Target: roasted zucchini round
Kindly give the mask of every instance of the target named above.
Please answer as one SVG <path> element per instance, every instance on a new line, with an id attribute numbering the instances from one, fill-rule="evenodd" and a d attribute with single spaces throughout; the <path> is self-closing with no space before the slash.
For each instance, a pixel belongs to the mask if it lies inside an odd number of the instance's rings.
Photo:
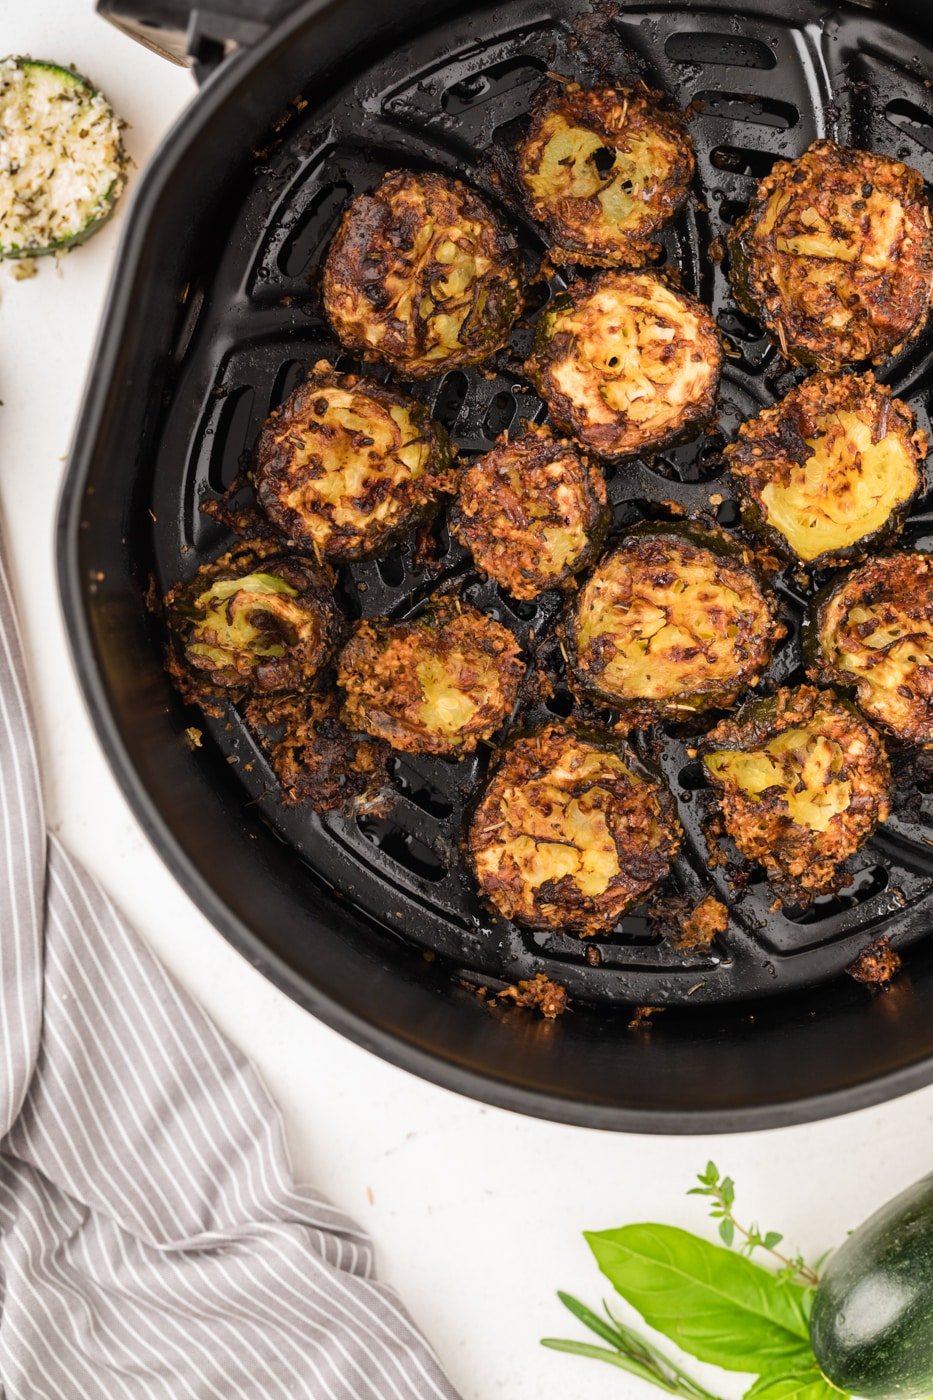
<path id="1" fill-rule="evenodd" d="M 266 421 L 257 446 L 256 488 L 259 501 L 273 524 L 298 546 L 335 560 L 357 559 L 382 550 L 391 540 L 430 512 L 442 491 L 452 488 L 451 451 L 445 431 L 419 402 L 370 380 L 335 372 L 329 362 L 319 361 L 306 379 Z"/>
<path id="2" fill-rule="evenodd" d="M 232 697 L 256 693 L 276 693 L 309 686 L 332 653 L 338 630 L 332 579 L 311 559 L 281 553 L 281 543 L 255 542 L 234 548 L 214 562 L 201 567 L 189 582 L 175 586 L 164 597 L 164 612 L 170 635 L 169 670 L 182 692 L 192 699 L 227 693 Z"/>
<path id="3" fill-rule="evenodd" d="M 728 241 L 733 290 L 741 307 L 761 320 L 786 357 L 805 365 L 831 370 L 867 359 L 881 363 L 922 329 L 929 315 L 933 285 L 933 235 L 929 205 L 921 173 L 905 164 L 868 151 L 843 148 L 828 140 L 817 140 L 795 161 L 779 161 L 760 183 L 746 215 L 734 226 Z"/>
<path id="4" fill-rule="evenodd" d="M 683 838 L 671 796 L 662 782 L 647 770 L 616 734 L 554 724 L 535 732 L 517 735 L 506 746 L 473 814 L 468 833 L 468 852 L 481 892 L 504 917 L 532 927 L 573 932 L 583 936 L 607 932 L 665 876 Z"/>
<path id="5" fill-rule="evenodd" d="M 20 57 L 0 59 L 0 258 L 29 258 L 63 251 L 84 241 L 109 217 L 125 184 L 126 155 L 122 144 L 121 124 L 103 95 L 78 73 L 54 64 Z"/>
<path id="6" fill-rule="evenodd" d="M 933 745 L 933 556 L 919 553 L 900 553 L 871 560 L 825 590 L 814 602 L 806 642 L 813 679 L 853 687 L 861 711 L 905 743 Z"/>
<path id="7" fill-rule="evenodd" d="M 243 709 L 247 724 L 260 744 L 279 783 L 281 803 L 288 806 L 306 803 L 317 812 L 343 811 L 357 813 L 380 806 L 389 780 L 387 761 L 391 752 L 381 741 L 350 733 L 340 717 L 340 699 L 329 686 L 324 694 L 302 692 L 252 698 Z"/>
<path id="8" fill-rule="evenodd" d="M 696 167 L 692 145 L 681 116 L 659 107 L 656 94 L 609 88 L 587 90 L 570 81 L 548 81 L 539 91 L 533 104 L 529 134 L 518 147 L 516 165 L 518 181 L 531 217 L 544 226 L 552 245 L 548 252 L 553 262 L 638 268 L 659 252 L 653 240 L 685 202 Z"/>
<path id="9" fill-rule="evenodd" d="M 323 279 L 324 306 L 333 329 L 344 346 L 385 361 L 408 378 L 428 378 L 454 367 L 479 363 L 505 344 L 520 307 L 519 260 L 514 236 L 479 194 L 457 180 L 438 174 L 397 171 L 387 174 L 373 192 L 356 197 L 345 212 L 327 256 Z"/>
<path id="10" fill-rule="evenodd" d="M 838 565 L 897 535 L 921 483 L 921 467 L 928 447 L 925 434 L 917 429 L 913 412 L 869 373 L 858 375 L 814 374 L 776 404 L 741 425 L 736 441 L 727 447 L 725 456 L 749 526 L 763 532 L 784 555 L 815 567 Z"/>
<path id="11" fill-rule="evenodd" d="M 415 619 L 395 622 L 382 617 L 361 622 L 339 658 L 338 681 L 346 696 L 342 716 L 349 727 L 385 740 L 397 750 L 458 756 L 472 751 L 481 740 L 487 740 L 510 718 L 525 669 L 515 637 L 506 627 L 474 608 L 451 600 L 440 600 Z"/>
<path id="12" fill-rule="evenodd" d="M 736 716 L 723 720 L 706 736 L 701 747 L 704 765 L 718 792 L 726 830 L 742 854 L 763 866 L 776 893 L 791 903 L 806 903 L 813 895 L 830 892 L 846 882 L 841 865 L 864 844 L 889 814 L 890 770 L 883 743 L 874 729 L 832 691 L 803 686 L 747 703 Z"/>
<path id="13" fill-rule="evenodd" d="M 645 525 L 632 531 L 620 547 L 605 557 L 580 589 L 564 628 L 572 673 L 582 689 L 615 706 L 632 725 L 647 726 L 663 718 L 682 719 L 697 711 L 732 705 L 743 691 L 757 683 L 785 629 L 778 621 L 774 601 L 765 594 L 736 544 L 715 534 L 688 526 Z"/>
<path id="14" fill-rule="evenodd" d="M 503 437 L 497 445 L 462 474 L 449 519 L 452 532 L 471 552 L 479 569 L 518 599 L 532 599 L 544 590 L 561 586 L 591 560 L 604 538 L 610 519 L 605 481 L 600 470 L 571 443 L 556 438 L 546 427 L 532 427 L 512 442 Z"/>
<path id="15" fill-rule="evenodd" d="M 723 352 L 713 320 L 707 308 L 650 273 L 606 272 L 591 282 L 578 282 L 542 313 L 526 372 L 548 405 L 553 423 L 603 456 L 624 456 L 660 448 L 709 420 L 715 408 Z"/>

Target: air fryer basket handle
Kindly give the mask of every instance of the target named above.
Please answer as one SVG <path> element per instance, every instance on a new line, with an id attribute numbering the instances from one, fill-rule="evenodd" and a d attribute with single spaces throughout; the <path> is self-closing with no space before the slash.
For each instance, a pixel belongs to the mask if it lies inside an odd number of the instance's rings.
<path id="1" fill-rule="evenodd" d="M 193 68 L 200 82 L 234 47 L 255 43 L 275 21 L 294 7 L 295 0 L 212 0 L 206 5 L 199 5 L 191 0 L 97 0 L 97 9 L 100 14 L 135 39 L 173 62 Z"/>

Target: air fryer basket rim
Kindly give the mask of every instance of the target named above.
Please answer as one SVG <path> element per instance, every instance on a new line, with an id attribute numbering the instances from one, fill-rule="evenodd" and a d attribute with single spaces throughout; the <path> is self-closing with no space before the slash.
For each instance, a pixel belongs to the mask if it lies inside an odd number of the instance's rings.
<path id="1" fill-rule="evenodd" d="M 308 0 L 252 49 L 239 52 L 221 66 L 171 131 L 140 178 L 123 228 L 112 282 L 62 492 L 57 531 L 59 586 L 76 668 L 92 721 L 119 785 L 146 834 L 176 879 L 215 927 L 254 966 L 313 1015 L 364 1048 L 426 1080 L 491 1104 L 547 1119 L 600 1129 L 660 1133 L 732 1132 L 784 1126 L 850 1112 L 923 1087 L 933 1080 L 933 1055 L 832 1091 L 775 1102 L 710 1108 L 646 1111 L 570 1098 L 509 1079 L 507 1067 L 499 1078 L 387 1033 L 298 975 L 229 907 L 187 855 L 142 780 L 121 733 L 98 667 L 85 580 L 80 567 L 79 533 L 86 486 L 107 388 L 118 369 L 121 329 L 133 312 L 131 293 L 151 218 L 166 192 L 186 145 L 195 142 L 206 123 L 220 112 L 248 73 L 317 17 L 342 9 L 342 0 Z M 728 10 L 723 0 L 716 0 L 707 9 Z"/>

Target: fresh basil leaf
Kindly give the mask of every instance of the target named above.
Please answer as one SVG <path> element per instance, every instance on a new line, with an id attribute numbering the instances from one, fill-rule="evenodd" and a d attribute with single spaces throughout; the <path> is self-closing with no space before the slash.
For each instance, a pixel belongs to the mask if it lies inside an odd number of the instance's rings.
<path id="1" fill-rule="evenodd" d="M 775 1275 L 744 1257 L 678 1228 L 646 1223 L 603 1232 L 588 1232 L 585 1236 L 601 1270 L 625 1300 L 635 1307 L 647 1323 L 698 1359 L 727 1369 L 757 1373 L 795 1373 L 813 1367 L 803 1289 L 791 1283 L 779 1283 Z"/>
<path id="2" fill-rule="evenodd" d="M 813 1366 L 807 1369 L 790 1374 L 774 1374 L 761 1376 L 745 1394 L 744 1400 L 836 1400 L 848 1400 L 841 1392 L 827 1382 L 817 1366 Z"/>

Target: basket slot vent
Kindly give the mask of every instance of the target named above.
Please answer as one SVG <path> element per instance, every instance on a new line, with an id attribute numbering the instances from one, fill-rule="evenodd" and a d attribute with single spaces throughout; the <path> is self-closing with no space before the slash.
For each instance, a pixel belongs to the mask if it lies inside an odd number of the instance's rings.
<path id="1" fill-rule="evenodd" d="M 928 150 L 933 152 L 933 116 L 907 99 L 897 98 L 888 103 L 884 110 L 885 119 L 897 129 L 913 138 L 916 142 Z"/>
<path id="2" fill-rule="evenodd" d="M 798 109 L 792 104 L 773 98 L 749 94 L 704 90 L 696 94 L 694 101 L 702 109 L 704 116 L 784 130 L 794 127 L 799 122 L 800 116 Z"/>
<path id="3" fill-rule="evenodd" d="M 402 866 L 414 876 L 432 883 L 439 883 L 448 876 L 447 866 L 432 849 L 416 836 L 400 829 L 394 821 L 367 816 L 357 818 L 357 826 L 361 834 L 387 858 Z"/>
<path id="4" fill-rule="evenodd" d="M 255 390 L 249 386 L 242 386 L 228 392 L 220 402 L 212 433 L 209 427 L 204 434 L 212 439 L 207 477 L 212 490 L 220 495 L 229 487 L 245 464 L 244 460 L 251 446 L 253 410 L 255 401 Z"/>
<path id="5" fill-rule="evenodd" d="M 717 146 L 710 153 L 709 159 L 714 168 L 731 173 L 760 179 L 769 174 L 777 158 L 774 154 L 733 146 Z"/>
<path id="6" fill-rule="evenodd" d="M 677 62 L 693 64 L 711 64 L 770 71 L 777 66 L 777 56 L 767 44 L 756 38 L 723 33 L 700 33 L 693 31 L 680 31 L 669 35 L 664 44 L 664 52 L 668 58 Z"/>
<path id="7" fill-rule="evenodd" d="M 297 278 L 305 274 L 317 251 L 334 230 L 343 207 L 352 195 L 352 186 L 346 181 L 334 181 L 323 185 L 297 219 L 281 248 L 277 259 L 279 270 L 289 278 Z"/>
<path id="8" fill-rule="evenodd" d="M 528 55 L 500 61 L 461 79 L 445 89 L 440 100 L 443 111 L 453 114 L 458 114 L 511 90 L 540 80 L 545 70 L 545 63 Z"/>

